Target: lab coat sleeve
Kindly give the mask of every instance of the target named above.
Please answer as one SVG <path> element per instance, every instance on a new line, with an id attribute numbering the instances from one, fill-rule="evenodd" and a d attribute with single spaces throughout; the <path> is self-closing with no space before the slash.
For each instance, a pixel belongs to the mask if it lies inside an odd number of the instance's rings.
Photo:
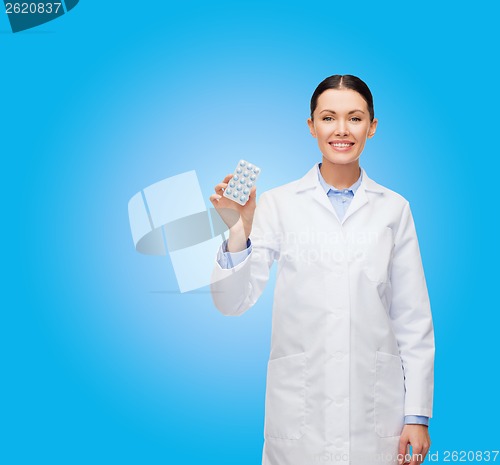
<path id="1" fill-rule="evenodd" d="M 223 269 L 215 259 L 211 282 L 211 292 L 213 301 L 217 309 L 225 315 L 240 315 L 253 306 L 262 293 L 269 278 L 269 271 L 272 264 L 279 256 L 279 243 L 276 231 L 277 215 L 268 194 L 264 192 L 260 197 L 255 211 L 252 231 L 250 235 L 252 246 L 250 253 L 241 263 L 230 269 Z"/>
<path id="2" fill-rule="evenodd" d="M 432 413 L 434 382 L 434 358 L 435 350 L 433 325 L 429 297 L 414 222 L 409 204 L 407 202 L 403 209 L 400 224 L 395 236 L 391 274 L 392 298 L 390 310 L 390 315 L 393 328 L 398 344 L 404 370 L 405 384 L 405 415 L 416 415 L 432 417 Z"/>
<path id="3" fill-rule="evenodd" d="M 221 268 L 225 269 L 229 269 L 235 267 L 245 259 L 251 251 L 252 246 L 250 238 L 247 241 L 247 248 L 239 252 L 227 252 L 227 239 L 222 243 L 217 254 L 217 261 Z"/>

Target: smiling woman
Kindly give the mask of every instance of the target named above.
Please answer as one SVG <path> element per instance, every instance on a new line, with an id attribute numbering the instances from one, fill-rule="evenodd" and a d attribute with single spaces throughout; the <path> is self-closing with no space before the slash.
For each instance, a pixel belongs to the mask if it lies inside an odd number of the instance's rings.
<path id="1" fill-rule="evenodd" d="M 365 146 L 367 138 L 373 137 L 376 131 L 378 120 L 374 118 L 374 111 L 372 94 L 364 82 L 353 76 L 342 76 L 336 75 L 325 79 L 318 87 L 311 98 L 311 115 L 307 122 L 312 136 L 317 138 L 319 147 L 323 155 L 323 162 L 321 168 L 321 174 L 329 183 L 341 188 L 350 186 L 356 179 L 346 177 L 346 170 L 352 172 L 352 165 L 356 164 Z M 347 181 L 348 185 L 342 186 L 343 180 Z"/>
<path id="2" fill-rule="evenodd" d="M 397 463 L 411 444 L 414 455 L 412 465 L 422 462 L 430 446 L 428 423 L 432 414 L 433 392 L 434 336 L 430 305 L 415 227 L 408 201 L 400 195 L 370 179 L 358 163 L 366 142 L 377 129 L 371 92 L 358 77 L 334 75 L 324 80 L 312 95 L 309 131 L 317 140 L 322 157 L 304 177 L 262 194 L 257 205 L 255 186 L 244 207 L 223 196 L 231 176 L 218 183 L 210 199 L 230 230 L 229 239 L 220 247 L 212 278 L 212 297 L 217 308 L 225 315 L 240 315 L 257 302 L 268 280 L 270 267 L 276 260 L 278 269 L 274 298 L 271 352 L 267 370 L 263 465 L 302 465 L 319 461 L 329 461 L 353 465 Z M 239 213 L 239 220 L 234 224 L 234 212 Z"/>

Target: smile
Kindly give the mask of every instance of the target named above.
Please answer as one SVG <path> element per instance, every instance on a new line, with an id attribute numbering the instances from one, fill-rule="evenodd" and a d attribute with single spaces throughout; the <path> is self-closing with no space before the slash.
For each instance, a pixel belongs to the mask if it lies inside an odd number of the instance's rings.
<path id="1" fill-rule="evenodd" d="M 349 147 L 353 145 L 353 143 L 332 143 L 331 145 L 335 147 Z"/>
<path id="2" fill-rule="evenodd" d="M 329 144 L 335 151 L 344 152 L 350 151 L 350 150 L 354 144 L 354 142 L 346 141 L 331 141 L 333 142 L 329 142 Z"/>

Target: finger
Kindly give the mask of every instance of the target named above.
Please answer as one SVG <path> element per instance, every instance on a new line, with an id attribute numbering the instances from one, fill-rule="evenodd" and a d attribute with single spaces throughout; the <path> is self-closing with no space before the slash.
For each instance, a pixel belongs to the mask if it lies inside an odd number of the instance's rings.
<path id="1" fill-rule="evenodd" d="M 419 451 L 416 452 L 418 453 L 417 462 L 418 464 L 422 464 L 424 461 L 428 451 L 428 449 L 425 445 L 425 444 L 421 446 Z"/>
<path id="2" fill-rule="evenodd" d="M 412 446 L 412 458 L 410 462 L 410 465 L 418 465 L 422 463 L 422 447 L 420 446 Z"/>
<path id="3" fill-rule="evenodd" d="M 421 461 L 422 463 L 425 459 L 425 458 L 427 455 L 430 448 L 430 444 L 426 442 L 425 441 L 422 445 L 421 450 L 422 457 Z"/>
<path id="4" fill-rule="evenodd" d="M 404 461 L 403 459 L 404 464 L 410 464 L 411 457 L 410 452 L 410 445 L 409 441 L 405 450 L 404 459 Z"/>
<path id="5" fill-rule="evenodd" d="M 426 456 L 426 454 L 425 450 L 422 450 L 418 455 L 416 458 L 416 463 L 419 465 L 420 465 L 425 462 L 424 461 Z"/>
<path id="6" fill-rule="evenodd" d="M 225 189 L 226 189 L 228 184 L 226 183 L 228 182 L 224 182 L 217 184 L 214 189 L 216 193 L 221 194 L 222 194 L 224 188 Z"/>
<path id="7" fill-rule="evenodd" d="M 222 197 L 222 196 L 217 194 L 212 194 L 209 199 L 210 199 L 211 203 L 215 206 L 219 205 L 218 204 L 218 202 Z"/>
<path id="8" fill-rule="evenodd" d="M 234 174 L 232 173 L 227 175 L 226 176 L 223 180 L 224 183 L 226 183 L 232 178 Z"/>
<path id="9" fill-rule="evenodd" d="M 256 198 L 256 186 L 253 186 L 250 191 L 249 195 L 249 199 L 251 200 Z"/>
<path id="10" fill-rule="evenodd" d="M 398 462 L 400 465 L 404 463 L 405 457 L 407 450 L 408 441 L 406 437 L 402 436 L 399 443 L 398 454 Z"/>

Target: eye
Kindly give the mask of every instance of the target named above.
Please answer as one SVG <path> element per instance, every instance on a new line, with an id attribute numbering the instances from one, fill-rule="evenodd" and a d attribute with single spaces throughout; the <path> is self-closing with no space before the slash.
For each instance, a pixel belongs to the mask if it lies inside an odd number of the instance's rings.
<path id="1" fill-rule="evenodd" d="M 351 120 L 357 122 L 361 121 L 361 118 L 357 117 L 352 117 Z"/>
<path id="2" fill-rule="evenodd" d="M 333 119 L 333 117 L 329 116 L 327 116 L 323 118 L 323 121 L 332 121 Z"/>

